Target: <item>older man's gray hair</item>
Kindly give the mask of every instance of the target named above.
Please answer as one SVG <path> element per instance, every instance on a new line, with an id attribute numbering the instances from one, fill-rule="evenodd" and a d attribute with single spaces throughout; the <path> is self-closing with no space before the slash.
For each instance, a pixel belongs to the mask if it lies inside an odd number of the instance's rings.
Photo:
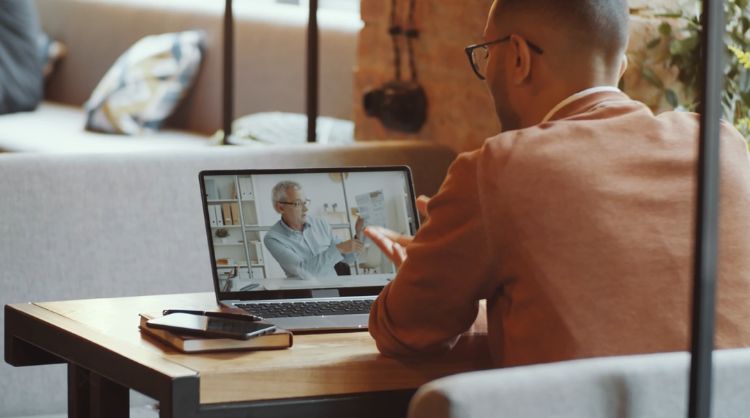
<path id="1" fill-rule="evenodd" d="M 292 181 L 281 181 L 274 186 L 272 190 L 272 201 L 274 205 L 279 202 L 287 199 L 287 190 L 292 189 L 303 189 L 299 183 Z"/>

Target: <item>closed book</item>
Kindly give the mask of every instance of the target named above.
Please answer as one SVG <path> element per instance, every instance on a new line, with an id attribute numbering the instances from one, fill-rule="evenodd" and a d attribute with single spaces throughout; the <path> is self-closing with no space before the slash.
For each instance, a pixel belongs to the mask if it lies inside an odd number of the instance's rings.
<path id="1" fill-rule="evenodd" d="M 221 205 L 222 209 L 223 221 L 224 225 L 232 225 L 232 216 L 231 207 L 230 203 L 224 203 Z"/>
<path id="2" fill-rule="evenodd" d="M 208 208 L 209 222 L 212 227 L 218 226 L 217 221 L 215 209 L 215 206 L 209 204 Z"/>
<path id="3" fill-rule="evenodd" d="M 281 329 L 277 329 L 274 333 L 262 335 L 245 340 L 226 338 L 208 338 L 174 333 L 163 329 L 152 328 L 147 325 L 147 321 L 158 315 L 140 314 L 140 329 L 142 333 L 148 335 L 172 346 L 178 350 L 187 353 L 192 353 L 216 351 L 257 350 L 284 349 L 292 346 L 293 342 L 293 334 L 287 330 Z"/>
<path id="4" fill-rule="evenodd" d="M 215 180 L 207 177 L 204 181 L 206 195 L 208 200 L 215 200 L 219 198 L 219 194 L 217 186 Z"/>
<path id="5" fill-rule="evenodd" d="M 241 224 L 239 209 L 239 207 L 238 203 L 231 203 L 230 205 L 230 209 L 232 221 L 232 225 L 237 225 Z"/>
<path id="6" fill-rule="evenodd" d="M 224 226 L 223 216 L 222 213 L 222 209 L 220 205 L 213 205 L 213 208 L 214 216 L 216 220 L 216 226 Z"/>
<path id="7" fill-rule="evenodd" d="M 263 257 L 261 243 L 260 241 L 250 241 L 252 250 L 251 259 L 252 257 L 252 262 L 256 264 L 263 264 Z"/>
<path id="8" fill-rule="evenodd" d="M 252 179 L 249 177 L 240 177 L 239 182 L 241 193 L 241 198 L 244 200 L 254 200 L 254 195 L 252 183 Z"/>
<path id="9" fill-rule="evenodd" d="M 251 268 L 252 274 L 252 278 L 255 279 L 262 279 L 266 278 L 265 276 L 265 272 L 264 267 L 253 267 Z"/>

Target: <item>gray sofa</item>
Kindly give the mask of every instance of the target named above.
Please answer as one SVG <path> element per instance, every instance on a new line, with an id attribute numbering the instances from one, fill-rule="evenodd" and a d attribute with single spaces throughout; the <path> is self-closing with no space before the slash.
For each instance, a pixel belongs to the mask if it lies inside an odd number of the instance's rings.
<path id="1" fill-rule="evenodd" d="M 413 398 L 410 407 L 409 418 L 478 418 L 482 417 L 509 418 L 687 418 L 690 356 L 685 352 L 643 355 L 607 357 L 468 373 L 442 378 L 424 385 Z M 712 416 L 726 418 L 745 418 L 750 413 L 750 348 L 714 351 Z"/>
<path id="2" fill-rule="evenodd" d="M 153 151 L 184 148 L 205 148 L 211 135 L 221 128 L 222 44 L 223 1 L 176 2 L 172 0 L 35 0 L 43 30 L 52 38 L 65 44 L 68 51 L 46 84 L 45 101 L 36 111 L 0 116 L 0 152 L 92 152 Z M 167 129 L 154 135 L 133 138 L 87 132 L 83 130 L 85 118 L 81 107 L 109 68 L 121 54 L 143 36 L 184 30 L 201 28 L 206 34 L 205 56 L 199 75 L 189 95 L 168 122 Z M 236 71 L 235 112 L 236 117 L 261 112 L 305 113 L 305 44 L 307 13 L 302 7 L 253 1 L 236 1 L 235 6 Z M 321 33 L 320 115 L 346 120 L 353 118 L 353 72 L 355 68 L 357 37 L 362 24 L 357 14 L 321 9 L 318 16 Z"/>
<path id="3" fill-rule="evenodd" d="M 198 184 L 198 171 L 206 169 L 305 167 L 317 166 L 406 164 L 412 167 L 417 193 L 435 194 L 454 155 L 450 150 L 427 143 L 411 142 L 385 142 L 337 147 L 320 145 L 254 148 L 242 147 L 145 153 L 64 155 L 45 153 L 13 153 L 0 156 L 0 269 L 0 304 L 136 295 L 213 291 L 210 265 Z M 67 395 L 59 389 L 65 385 L 66 372 L 63 366 L 15 368 L 3 363 L 0 367 L 0 418 L 65 412 Z M 147 403 L 143 398 L 133 397 L 134 405 Z M 0 324 L 5 315 L 0 312 Z"/>

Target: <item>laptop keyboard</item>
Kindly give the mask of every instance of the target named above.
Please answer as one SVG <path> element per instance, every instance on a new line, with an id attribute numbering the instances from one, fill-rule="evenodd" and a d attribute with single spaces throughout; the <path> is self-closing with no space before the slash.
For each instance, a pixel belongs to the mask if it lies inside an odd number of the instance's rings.
<path id="1" fill-rule="evenodd" d="M 373 300 L 345 300 L 343 301 L 317 301 L 291 302 L 243 304 L 234 305 L 254 315 L 266 318 L 295 317 L 306 316 L 335 315 L 360 314 L 365 314 L 369 313 Z"/>

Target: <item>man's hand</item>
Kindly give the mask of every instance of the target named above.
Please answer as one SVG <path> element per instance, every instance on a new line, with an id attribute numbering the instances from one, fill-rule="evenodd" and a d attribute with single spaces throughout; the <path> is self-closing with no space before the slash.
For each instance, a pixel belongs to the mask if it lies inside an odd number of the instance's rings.
<path id="1" fill-rule="evenodd" d="M 393 231 L 377 226 L 367 226 L 364 231 L 365 235 L 371 239 L 396 266 L 398 269 L 407 258 L 406 247 L 413 239 L 413 237 L 399 234 Z"/>
<path id="2" fill-rule="evenodd" d="M 341 254 L 346 255 L 352 253 L 359 253 L 365 247 L 362 241 L 355 239 L 352 240 L 348 240 L 340 243 L 336 245 L 337 248 Z"/>
<path id="3" fill-rule="evenodd" d="M 422 221 L 426 221 L 428 217 L 427 208 L 428 202 L 429 204 L 430 197 L 424 195 L 420 195 L 416 200 L 416 206 L 419 214 L 422 220 Z"/>
<path id="4" fill-rule="evenodd" d="M 365 225 L 365 219 L 360 216 L 359 216 L 355 224 L 355 238 L 360 240 L 362 239 L 362 235 Z"/>

